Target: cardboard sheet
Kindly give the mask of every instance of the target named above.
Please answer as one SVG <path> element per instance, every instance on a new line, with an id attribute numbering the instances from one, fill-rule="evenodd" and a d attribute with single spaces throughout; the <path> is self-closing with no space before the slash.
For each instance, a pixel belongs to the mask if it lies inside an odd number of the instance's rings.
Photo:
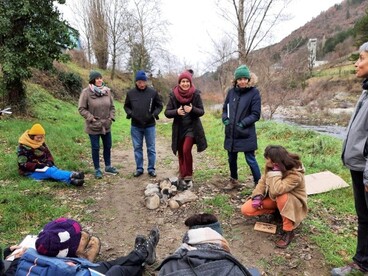
<path id="1" fill-rule="evenodd" d="M 316 194 L 330 191 L 331 190 L 345 188 L 350 186 L 342 179 L 342 178 L 335 174 L 329 171 L 325 171 L 317 173 L 313 174 L 307 175 L 305 177 L 306 186 L 306 190 L 308 195 Z"/>

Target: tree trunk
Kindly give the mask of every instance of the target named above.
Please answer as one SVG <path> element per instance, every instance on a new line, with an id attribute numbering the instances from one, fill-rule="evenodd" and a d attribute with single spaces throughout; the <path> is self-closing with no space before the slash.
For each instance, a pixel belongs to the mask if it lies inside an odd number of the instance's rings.
<path id="1" fill-rule="evenodd" d="M 26 108 L 26 97 L 25 88 L 21 79 L 19 78 L 12 80 L 6 77 L 5 73 L 4 76 L 5 88 L 7 92 L 7 104 L 9 104 L 14 112 L 20 111 L 24 112 Z"/>

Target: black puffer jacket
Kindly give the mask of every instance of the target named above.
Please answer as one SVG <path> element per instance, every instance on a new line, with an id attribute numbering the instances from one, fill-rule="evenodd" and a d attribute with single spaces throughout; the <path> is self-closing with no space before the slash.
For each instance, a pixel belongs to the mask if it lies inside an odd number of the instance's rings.
<path id="1" fill-rule="evenodd" d="M 229 120 L 229 124 L 225 126 L 225 135 L 224 148 L 231 152 L 245 152 L 257 150 L 257 140 L 255 124 L 260 118 L 261 110 L 261 98 L 258 89 L 254 87 L 242 88 L 235 87 L 229 90 L 223 106 L 222 121 Z M 240 122 L 244 127 L 239 126 Z"/>
<path id="2" fill-rule="evenodd" d="M 200 117 L 204 115 L 204 109 L 202 100 L 200 96 L 200 91 L 196 90 L 194 93 L 193 98 L 191 102 L 192 106 L 192 110 L 189 114 L 192 123 L 192 127 L 194 136 L 194 140 L 197 146 L 197 151 L 200 152 L 204 151 L 207 147 L 207 143 L 204 130 L 201 122 Z M 178 149 L 178 145 L 180 138 L 180 130 L 182 126 L 182 121 L 183 117 L 177 114 L 177 110 L 181 105 L 172 91 L 169 96 L 169 100 L 166 107 L 165 113 L 164 113 L 167 118 L 174 118 L 172 129 L 172 150 L 175 155 Z"/>

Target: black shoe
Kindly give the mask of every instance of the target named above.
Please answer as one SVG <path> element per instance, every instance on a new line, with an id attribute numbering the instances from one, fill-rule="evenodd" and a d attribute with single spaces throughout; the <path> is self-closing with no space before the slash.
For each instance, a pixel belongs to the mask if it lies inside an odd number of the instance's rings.
<path id="1" fill-rule="evenodd" d="M 72 178 L 70 184 L 76 186 L 83 186 L 84 182 L 84 179 L 82 179 Z"/>
<path id="2" fill-rule="evenodd" d="M 149 233 L 148 239 L 152 241 L 153 245 L 156 247 L 159 241 L 160 237 L 160 232 L 157 226 L 156 226 L 150 230 L 150 235 Z"/>
<path id="3" fill-rule="evenodd" d="M 145 236 L 141 235 L 137 235 L 135 239 L 135 243 L 134 250 L 138 252 L 146 259 L 148 256 L 147 244 L 147 240 Z"/>
<path id="4" fill-rule="evenodd" d="M 80 179 L 84 179 L 84 172 L 73 172 L 71 176 L 71 178 Z"/>
<path id="5" fill-rule="evenodd" d="M 141 171 L 137 171 L 133 173 L 134 178 L 135 177 L 138 177 L 142 175 L 144 173 Z"/>
<path id="6" fill-rule="evenodd" d="M 151 171 L 147 173 L 150 175 L 148 176 L 154 177 L 158 176 L 157 175 L 155 171 Z"/>
<path id="7" fill-rule="evenodd" d="M 156 227 L 157 231 L 153 229 L 152 229 L 149 237 L 146 242 L 147 249 L 148 255 L 145 261 L 148 265 L 152 265 L 155 263 L 156 259 L 156 246 L 159 240 L 159 233 L 157 228 Z"/>

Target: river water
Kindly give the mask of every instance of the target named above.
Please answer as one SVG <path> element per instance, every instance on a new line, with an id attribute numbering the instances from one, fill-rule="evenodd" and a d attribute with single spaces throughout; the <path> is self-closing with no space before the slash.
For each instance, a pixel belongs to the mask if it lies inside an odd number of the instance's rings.
<path id="1" fill-rule="evenodd" d="M 344 127 L 336 125 L 318 125 L 320 126 L 311 125 L 299 124 L 278 116 L 274 116 L 276 117 L 272 120 L 274 121 L 282 123 L 286 123 L 286 124 L 300 127 L 306 129 L 315 131 L 319 133 L 329 135 L 340 139 L 344 139 L 346 135 L 347 129 L 347 127 Z"/>

